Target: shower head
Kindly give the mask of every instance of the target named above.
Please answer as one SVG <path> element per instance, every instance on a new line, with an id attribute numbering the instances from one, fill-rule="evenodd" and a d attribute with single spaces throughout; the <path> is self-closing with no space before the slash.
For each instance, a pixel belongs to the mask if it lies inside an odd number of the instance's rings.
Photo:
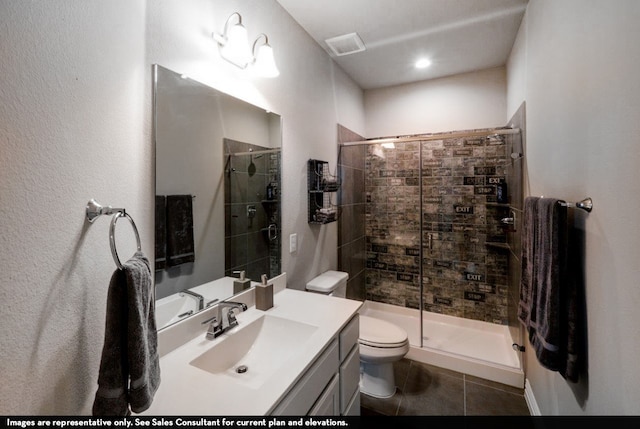
<path id="1" fill-rule="evenodd" d="M 504 143 L 504 138 L 502 135 L 498 134 L 491 134 L 486 137 L 487 140 L 491 142 L 497 142 Z"/>

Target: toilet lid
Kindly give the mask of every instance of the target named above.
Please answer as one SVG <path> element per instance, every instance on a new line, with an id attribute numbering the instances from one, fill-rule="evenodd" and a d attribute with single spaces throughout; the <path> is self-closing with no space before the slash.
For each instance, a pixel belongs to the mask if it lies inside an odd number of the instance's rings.
<path id="1" fill-rule="evenodd" d="M 348 273 L 339 271 L 329 270 L 309 281 L 306 285 L 306 290 L 313 291 L 327 294 L 334 291 L 342 281 L 345 281 L 348 277 Z"/>
<path id="2" fill-rule="evenodd" d="M 359 342 L 362 344 L 377 347 L 397 347 L 402 346 L 407 342 L 408 336 L 405 330 L 387 321 L 371 317 L 360 315 L 359 320 L 360 325 Z"/>

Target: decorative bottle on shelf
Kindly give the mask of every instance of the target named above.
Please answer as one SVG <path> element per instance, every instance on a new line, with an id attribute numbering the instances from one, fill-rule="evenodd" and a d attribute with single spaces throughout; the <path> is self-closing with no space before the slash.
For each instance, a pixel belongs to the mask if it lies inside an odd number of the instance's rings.
<path id="1" fill-rule="evenodd" d="M 508 202 L 507 184 L 506 181 L 502 181 L 501 183 L 497 184 L 496 188 L 496 192 L 497 202 L 503 204 L 507 204 Z"/>
<path id="2" fill-rule="evenodd" d="M 264 311 L 270 309 L 273 305 L 273 284 L 268 282 L 267 274 L 263 274 L 261 280 L 261 284 L 255 286 L 255 295 L 256 309 Z"/>
<path id="3" fill-rule="evenodd" d="M 274 187 L 270 182 L 267 186 L 266 191 L 266 199 L 269 200 L 273 200 L 275 197 Z"/>

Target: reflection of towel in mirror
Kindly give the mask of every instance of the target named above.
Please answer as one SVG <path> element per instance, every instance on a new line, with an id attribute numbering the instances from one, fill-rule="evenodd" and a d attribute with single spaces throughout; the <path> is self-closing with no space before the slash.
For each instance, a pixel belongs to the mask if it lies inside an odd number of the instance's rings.
<path id="1" fill-rule="evenodd" d="M 522 234 L 522 270 L 518 316 L 525 328 L 532 346 L 541 365 L 548 369 L 560 372 L 562 376 L 573 381 L 577 380 L 576 351 L 576 334 L 577 309 L 573 290 L 575 286 L 568 275 L 568 258 L 567 211 L 563 201 L 551 198 L 526 197 L 525 201 Z"/>
<path id="2" fill-rule="evenodd" d="M 109 286 L 104 341 L 98 378 L 98 386 L 92 409 L 93 415 L 123 416 L 142 412 L 149 408 L 160 382 L 159 356 L 157 350 L 157 336 L 155 320 L 155 303 L 149 262 L 142 252 L 138 252 L 124 264 L 124 268 L 113 273 Z"/>
<path id="3" fill-rule="evenodd" d="M 163 195 L 156 195 L 155 198 L 155 270 L 157 271 L 166 268 L 167 261 L 166 258 L 166 227 L 167 229 L 166 220 L 166 197 Z"/>
<path id="4" fill-rule="evenodd" d="M 169 267 L 191 262 L 195 261 L 193 225 L 192 195 L 170 195 L 166 197 L 167 211 L 167 265 Z"/>

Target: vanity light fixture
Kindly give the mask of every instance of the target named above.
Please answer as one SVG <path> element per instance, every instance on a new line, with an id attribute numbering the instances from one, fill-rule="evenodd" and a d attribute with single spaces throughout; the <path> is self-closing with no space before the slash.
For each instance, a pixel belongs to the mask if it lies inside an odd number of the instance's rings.
<path id="1" fill-rule="evenodd" d="M 253 56 L 253 61 L 250 66 L 254 75 L 262 77 L 277 77 L 280 73 L 276 65 L 272 48 L 268 42 L 268 36 L 262 32 L 254 42 L 252 50 Z M 258 43 L 263 36 L 264 38 L 264 43 L 258 45 Z"/>
<path id="2" fill-rule="evenodd" d="M 217 43 L 221 57 L 232 64 L 241 69 L 247 69 L 253 76 L 264 77 L 275 77 L 279 75 L 279 71 L 274 60 L 273 50 L 268 41 L 267 34 L 261 33 L 253 44 L 252 49 L 250 49 L 246 29 L 242 24 L 242 16 L 235 11 L 227 20 L 225 24 L 223 34 L 214 33 L 213 38 Z M 235 18 L 238 22 L 230 26 L 230 22 Z M 263 37 L 264 41 L 259 43 Z"/>
<path id="3" fill-rule="evenodd" d="M 246 68 L 252 57 L 251 52 L 249 48 L 247 30 L 242 24 L 242 18 L 240 14 L 236 12 L 229 17 L 225 23 L 223 34 L 214 33 L 213 37 L 218 44 L 219 51 L 222 58 L 240 68 Z M 229 26 L 234 17 L 237 19 L 237 23 Z"/>

